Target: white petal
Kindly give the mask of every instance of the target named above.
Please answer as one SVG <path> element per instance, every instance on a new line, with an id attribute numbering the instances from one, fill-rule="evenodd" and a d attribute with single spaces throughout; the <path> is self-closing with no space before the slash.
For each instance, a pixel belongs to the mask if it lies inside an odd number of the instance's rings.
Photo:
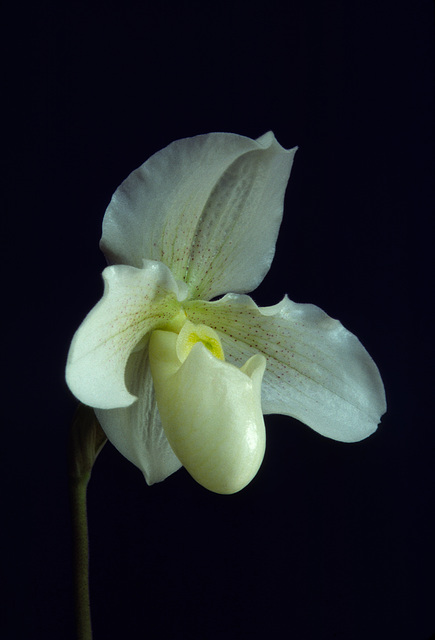
<path id="1" fill-rule="evenodd" d="M 281 303 L 267 308 L 258 308 L 250 297 L 230 294 L 215 303 L 192 302 L 184 307 L 190 321 L 206 324 L 216 329 L 220 335 L 226 358 L 237 365 L 257 351 L 267 356 L 267 365 L 263 383 L 263 413 L 277 413 L 293 416 L 323 435 L 340 441 L 351 442 L 361 440 L 374 432 L 386 408 L 384 387 L 377 367 L 358 339 L 315 305 L 294 303 L 286 297 Z"/>
<path id="2" fill-rule="evenodd" d="M 131 355 L 128 362 L 126 372 L 126 383 L 131 392 L 138 396 L 138 401 L 127 407 L 109 410 L 95 409 L 96 413 L 102 427 L 112 444 L 119 450 L 121 454 L 143 471 L 146 481 L 149 485 L 162 481 L 182 466 L 173 452 L 164 433 L 157 407 L 151 374 L 149 368 L 148 349 L 143 349 Z"/>
<path id="3" fill-rule="evenodd" d="M 75 334 L 69 351 L 66 369 L 66 380 L 73 394 L 83 403 L 93 407 L 107 409 L 128 406 L 137 399 L 127 388 L 124 380 L 126 364 L 131 353 L 138 343 L 150 330 L 161 325 L 176 314 L 180 306 L 177 300 L 178 287 L 168 268 L 159 262 L 144 261 L 143 268 L 139 269 L 127 266 L 112 266 L 105 269 L 103 275 L 105 286 L 103 297 L 87 316 Z"/>
<path id="4" fill-rule="evenodd" d="M 265 358 L 260 355 L 254 356 L 240 369 L 213 356 L 200 341 L 194 345 L 185 361 L 181 364 L 176 355 L 177 334 L 166 331 L 154 331 L 151 336 L 149 349 L 151 367 L 159 410 L 164 430 L 175 453 L 187 470 L 201 485 L 214 492 L 228 494 L 241 490 L 256 474 L 263 458 L 265 446 L 265 432 L 261 404 L 261 382 L 265 366 Z"/>
<path id="5" fill-rule="evenodd" d="M 253 290 L 261 281 L 268 270 L 274 254 L 275 244 L 282 216 L 284 194 L 296 149 L 283 150 L 270 131 L 256 141 L 245 137 L 227 133 L 214 133 L 178 140 L 154 155 L 123 182 L 114 195 L 104 217 L 101 247 L 110 262 L 141 266 L 143 258 L 158 260 L 168 265 L 177 279 L 185 281 L 190 289 L 190 297 L 208 299 L 228 291 L 245 292 Z"/>

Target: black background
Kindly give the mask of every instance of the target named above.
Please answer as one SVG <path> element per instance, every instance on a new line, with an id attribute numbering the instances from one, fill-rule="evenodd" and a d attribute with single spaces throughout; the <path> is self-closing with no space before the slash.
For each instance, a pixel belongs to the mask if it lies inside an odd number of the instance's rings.
<path id="1" fill-rule="evenodd" d="M 95 640 L 158 638 L 201 640 L 286 637 L 301 640 L 428 640 L 435 631 L 433 358 L 433 189 L 433 5 L 423 0 L 348 1 L 294 0 L 288 3 L 225 3 L 99 4 L 43 2 L 12 7 L 4 17 L 3 89 L 6 183 L 2 191 L 2 237 L 5 344 L 3 399 L 2 493 L 3 585 L 0 638 L 70 639 L 74 638 L 66 454 L 67 429 L 76 403 L 64 383 L 64 366 L 70 340 L 77 326 L 102 293 L 101 272 L 106 264 L 97 247 L 105 207 L 118 184 L 150 155 L 175 139 L 211 131 L 229 131 L 255 138 L 271 128 L 283 147 L 299 146 L 286 197 L 284 218 L 273 267 L 253 296 L 258 305 L 274 304 L 286 293 L 295 301 L 316 303 L 357 335 L 377 362 L 385 383 L 389 408 L 376 435 L 350 446 L 325 439 L 291 418 L 267 416 L 267 454 L 259 474 L 243 492 L 227 497 L 208 493 L 181 470 L 159 485 L 147 487 L 139 471 L 107 444 L 96 464 L 89 490 L 92 608 Z"/>

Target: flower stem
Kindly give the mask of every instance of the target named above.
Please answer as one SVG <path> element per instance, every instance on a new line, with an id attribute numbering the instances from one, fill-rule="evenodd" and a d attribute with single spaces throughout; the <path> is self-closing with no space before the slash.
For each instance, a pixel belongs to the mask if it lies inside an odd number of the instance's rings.
<path id="1" fill-rule="evenodd" d="M 90 472 L 87 478 L 79 479 L 71 478 L 70 483 L 72 516 L 73 536 L 74 571 L 75 608 L 76 614 L 77 640 L 92 640 L 91 616 L 90 609 L 89 586 L 89 567 L 88 534 L 87 516 L 86 495 L 88 482 L 90 477 Z"/>
<path id="2" fill-rule="evenodd" d="M 85 405 L 79 404 L 72 422 L 69 440 L 69 473 L 73 536 L 74 582 L 77 631 L 77 640 L 92 640 L 92 634 L 89 589 L 89 553 L 87 511 L 86 499 L 87 495 L 87 487 L 91 476 L 91 472 L 96 459 L 107 440 L 92 408 Z"/>

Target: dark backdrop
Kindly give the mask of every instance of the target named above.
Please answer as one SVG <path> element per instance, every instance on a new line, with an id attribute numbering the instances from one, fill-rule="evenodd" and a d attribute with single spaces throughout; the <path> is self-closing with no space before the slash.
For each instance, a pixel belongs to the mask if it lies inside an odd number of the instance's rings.
<path id="1" fill-rule="evenodd" d="M 357 335 L 377 362 L 385 382 L 389 410 L 375 436 L 350 446 L 325 439 L 291 418 L 267 416 L 267 454 L 259 474 L 245 491 L 230 497 L 209 494 L 181 470 L 161 484 L 147 487 L 139 471 L 107 444 L 95 466 L 89 492 L 92 602 L 95 640 L 161 638 L 201 640 L 286 637 L 301 640 L 428 640 L 435 631 L 434 587 L 434 436 L 432 360 L 433 234 L 433 7 L 430 1 L 293 0 L 287 3 L 141 3 L 140 8 L 124 3 L 44 2 L 16 6 L 4 14 L 3 103 L 10 108 L 2 123 L 7 146 L 2 224 L 5 340 L 2 461 L 4 594 L 0 636 L 6 639 L 73 639 L 69 512 L 65 458 L 67 431 L 75 404 L 62 378 L 69 342 L 80 321 L 101 295 L 104 260 L 98 249 L 102 216 L 112 193 L 129 172 L 174 139 L 211 131 L 231 131 L 255 138 L 272 128 L 283 147 L 299 145 L 285 204 L 285 214 L 273 268 L 253 296 L 258 304 L 274 304 L 287 292 L 292 300 L 316 303 Z"/>

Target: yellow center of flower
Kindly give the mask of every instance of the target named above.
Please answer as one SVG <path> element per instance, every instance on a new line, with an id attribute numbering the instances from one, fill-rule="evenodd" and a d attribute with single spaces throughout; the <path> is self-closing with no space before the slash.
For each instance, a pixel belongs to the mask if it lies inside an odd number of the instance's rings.
<path id="1" fill-rule="evenodd" d="M 176 352 L 180 361 L 184 362 L 189 354 L 194 345 L 200 342 L 216 357 L 221 360 L 225 361 L 224 352 L 219 337 L 216 331 L 206 325 L 193 323 L 186 319 L 180 331 L 176 345 Z"/>

